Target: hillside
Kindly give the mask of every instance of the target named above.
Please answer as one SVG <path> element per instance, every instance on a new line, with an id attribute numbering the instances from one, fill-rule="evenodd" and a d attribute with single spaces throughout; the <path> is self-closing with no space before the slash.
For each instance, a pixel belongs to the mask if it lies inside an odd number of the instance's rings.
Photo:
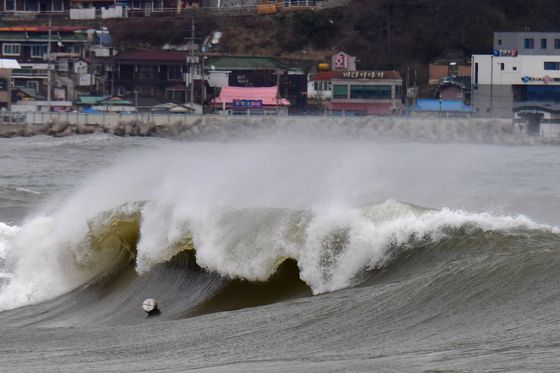
<path id="1" fill-rule="evenodd" d="M 517 31 L 528 29 L 535 31 L 559 31 L 560 27 L 555 15 L 560 14 L 560 2 L 552 0 L 456 0 L 452 1 L 430 0 L 354 0 L 347 7 L 311 12 L 286 14 L 219 17 L 206 14 L 196 14 L 195 19 L 199 36 L 217 29 L 225 32 L 220 44 L 221 52 L 233 54 L 287 56 L 321 60 L 339 50 L 343 50 L 358 57 L 359 67 L 363 69 L 395 69 L 404 72 L 409 66 L 418 69 L 421 82 L 425 76 L 426 64 L 442 55 L 446 50 L 462 50 L 465 56 L 491 50 L 493 31 Z M 165 43 L 182 43 L 190 33 L 190 15 L 171 18 L 135 18 L 103 21 L 103 25 L 110 29 L 116 46 L 122 49 L 159 47 Z"/>

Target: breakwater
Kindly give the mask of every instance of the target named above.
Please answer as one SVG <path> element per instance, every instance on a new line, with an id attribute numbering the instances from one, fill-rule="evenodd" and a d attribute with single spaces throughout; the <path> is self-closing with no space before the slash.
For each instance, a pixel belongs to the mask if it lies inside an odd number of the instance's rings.
<path id="1" fill-rule="evenodd" d="M 198 116 L 190 116 L 173 117 L 166 121 L 134 118 L 89 123 L 78 120 L 49 119 L 43 124 L 0 124 L 0 137 L 6 138 L 20 136 L 46 135 L 60 137 L 83 134 L 104 133 L 120 136 L 150 136 L 200 140 L 229 140 L 279 136 L 286 136 L 299 138 L 330 137 L 338 139 L 350 138 L 367 140 L 384 139 L 399 141 L 451 142 L 482 143 L 528 144 L 541 143 L 557 143 L 552 139 L 545 139 L 527 135 L 523 129 L 508 119 L 434 118 L 383 117 L 300 117 L 294 116 L 238 117 L 210 115 Z"/>

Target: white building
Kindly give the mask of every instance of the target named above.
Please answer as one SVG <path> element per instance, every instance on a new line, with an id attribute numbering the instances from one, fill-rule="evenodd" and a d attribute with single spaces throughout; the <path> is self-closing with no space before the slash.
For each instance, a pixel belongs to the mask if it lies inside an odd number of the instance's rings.
<path id="1" fill-rule="evenodd" d="M 481 116 L 514 117 L 519 124 L 519 128 L 526 132 L 546 136 L 556 136 L 560 131 L 560 126 L 554 123 L 560 123 L 560 33 L 496 33 L 494 37 L 494 50 L 492 55 L 473 55 L 471 67 L 472 99 L 472 105 Z M 555 126 L 559 126 L 557 131 Z"/>

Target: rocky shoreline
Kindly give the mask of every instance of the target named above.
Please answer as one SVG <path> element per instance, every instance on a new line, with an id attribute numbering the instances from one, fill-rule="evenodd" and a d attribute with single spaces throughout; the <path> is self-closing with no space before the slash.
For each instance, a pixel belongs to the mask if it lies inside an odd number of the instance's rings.
<path id="1" fill-rule="evenodd" d="M 560 144 L 560 140 L 527 135 L 509 119 L 433 118 L 381 117 L 239 117 L 200 116 L 165 124 L 158 124 L 154 122 L 128 121 L 119 121 L 112 124 L 78 124 L 53 120 L 41 125 L 7 124 L 0 124 L 0 138 L 23 137 L 42 135 L 61 137 L 88 134 L 108 134 L 118 136 L 147 136 L 200 140 L 234 140 L 271 137 L 278 136 L 302 139 L 329 138 L 341 140 L 348 139 L 368 140 L 379 139 L 399 141 L 482 143 L 523 145 L 544 144 Z"/>

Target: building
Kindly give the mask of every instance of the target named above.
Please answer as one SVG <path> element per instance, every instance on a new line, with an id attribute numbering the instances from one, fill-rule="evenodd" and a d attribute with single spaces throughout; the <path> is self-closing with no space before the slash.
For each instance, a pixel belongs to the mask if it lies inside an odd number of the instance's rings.
<path id="1" fill-rule="evenodd" d="M 25 14 L 48 13 L 55 15 L 67 12 L 70 6 L 69 0 L 4 0 L 0 2 L 0 12 L 4 13 L 8 15 L 21 13 Z"/>
<path id="2" fill-rule="evenodd" d="M 178 103 L 185 103 L 188 99 L 185 77 L 190 67 L 187 62 L 188 51 L 140 50 L 120 54 L 113 58 L 112 62 L 114 70 L 113 75 L 114 94 L 121 96 L 134 97 L 136 101 L 138 97 L 155 97 L 163 101 Z"/>
<path id="3" fill-rule="evenodd" d="M 305 94 L 307 81 L 307 73 L 311 68 L 314 62 L 307 60 L 292 60 L 269 57 L 241 56 L 217 56 L 208 58 L 204 64 L 205 70 L 208 74 L 209 90 L 208 99 L 216 95 L 220 88 L 225 86 L 240 87 L 267 87 L 278 86 L 280 96 L 284 97 L 291 103 L 290 110 L 303 110 L 306 102 Z"/>
<path id="4" fill-rule="evenodd" d="M 515 55 L 531 56 L 544 55 L 560 55 L 560 33 L 556 32 L 494 32 L 494 52 L 499 55 L 516 57 Z"/>
<path id="5" fill-rule="evenodd" d="M 12 70 L 20 67 L 19 63 L 15 60 L 11 59 L 0 59 L 0 110 L 10 110 L 12 101 L 12 97 L 11 80 Z"/>
<path id="6" fill-rule="evenodd" d="M 472 102 L 475 109 L 480 115 L 484 115 L 500 117 L 512 117 L 515 108 L 529 104 L 548 108 L 560 104 L 560 33 L 544 33 L 521 32 L 517 33 L 495 33 L 493 54 L 485 55 L 473 55 L 471 67 Z"/>
<path id="7" fill-rule="evenodd" d="M 355 115 L 377 115 L 400 114 L 403 110 L 403 94 L 402 87 L 403 81 L 400 74 L 396 71 L 370 71 L 356 70 L 356 58 L 340 50 L 330 58 L 330 64 L 324 62 L 318 64 L 319 72 L 308 76 L 307 91 L 307 110 L 312 111 L 327 112 L 332 114 Z"/>
<path id="8" fill-rule="evenodd" d="M 85 93 L 96 88 L 99 79 L 104 80 L 92 67 L 98 58 L 103 58 L 113 55 L 113 50 L 109 40 L 110 36 L 106 30 L 92 30 L 88 27 L 76 26 L 20 26 L 16 27 L 0 27 L 0 52 L 2 57 L 16 59 L 20 65 L 20 69 L 14 69 L 12 75 L 12 81 L 15 88 L 27 90 L 33 96 L 40 96 L 54 100 L 73 100 L 81 93 Z M 49 90 L 49 69 L 51 73 Z"/>
<path id="9" fill-rule="evenodd" d="M 309 108 L 329 112 L 333 114 L 364 115 L 378 115 L 399 114 L 403 111 L 402 96 L 402 79 L 399 73 L 395 71 L 324 71 L 309 76 L 307 95 Z"/>

